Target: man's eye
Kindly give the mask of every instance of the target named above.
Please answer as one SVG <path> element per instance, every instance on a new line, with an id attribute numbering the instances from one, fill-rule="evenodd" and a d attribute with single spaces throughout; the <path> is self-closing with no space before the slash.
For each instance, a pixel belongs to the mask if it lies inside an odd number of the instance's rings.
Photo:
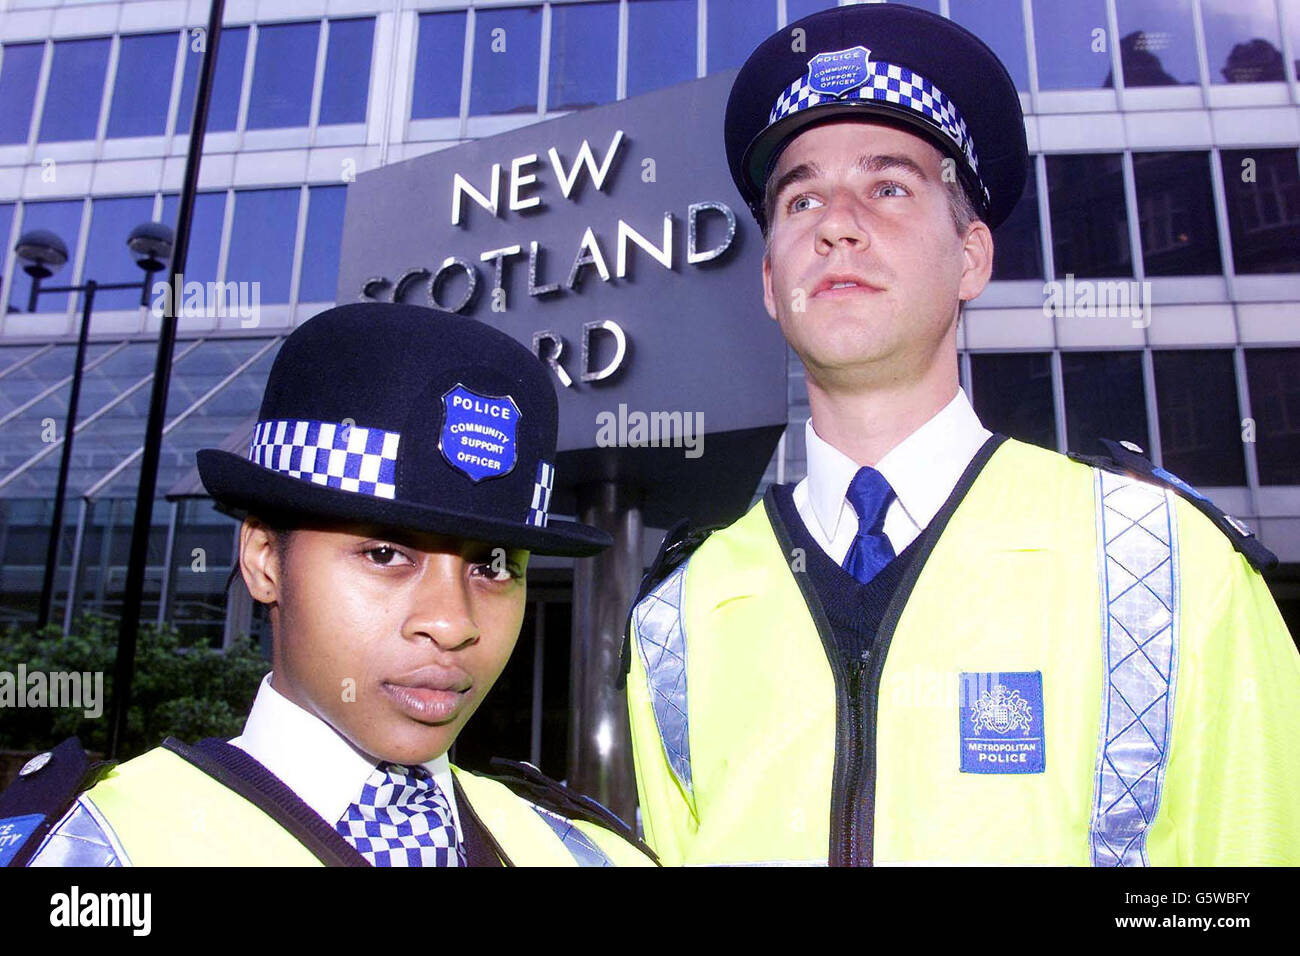
<path id="1" fill-rule="evenodd" d="M 816 203 L 820 204 L 820 201 L 808 194 L 803 194 L 794 198 L 788 205 L 789 212 L 799 212 L 813 207 L 809 204 Z"/>
<path id="2" fill-rule="evenodd" d="M 405 559 L 405 555 L 394 547 L 385 545 L 367 549 L 363 552 L 373 564 L 383 567 L 389 567 L 401 562 L 395 559 Z"/>
<path id="3" fill-rule="evenodd" d="M 888 182 L 880 185 L 877 189 L 877 195 L 898 196 L 905 196 L 910 195 L 907 188 L 896 182 Z"/>

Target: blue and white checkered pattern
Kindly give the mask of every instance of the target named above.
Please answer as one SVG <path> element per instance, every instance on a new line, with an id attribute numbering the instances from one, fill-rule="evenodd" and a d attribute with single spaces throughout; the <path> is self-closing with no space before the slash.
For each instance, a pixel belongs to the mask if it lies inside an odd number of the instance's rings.
<path id="1" fill-rule="evenodd" d="M 540 461 L 534 487 L 533 496 L 527 520 L 527 524 L 543 528 L 547 526 L 549 509 L 552 493 L 554 478 L 554 467 L 544 461 Z"/>
<path id="2" fill-rule="evenodd" d="M 335 825 L 335 829 L 373 865 L 379 867 L 466 866 L 464 850 L 458 839 L 449 801 L 426 768 L 380 763 L 365 782 L 359 800 L 352 804 Z"/>
<path id="3" fill-rule="evenodd" d="M 769 126 L 785 117 L 820 104 L 859 99 L 884 101 L 906 107 L 925 117 L 932 125 L 950 138 L 964 154 L 972 173 L 979 179 L 977 152 L 963 117 L 949 98 L 930 81 L 905 67 L 885 62 L 868 61 L 866 65 L 867 77 L 863 84 L 836 96 L 814 92 L 810 76 L 806 73 L 787 87 L 778 98 L 770 113 Z M 980 183 L 987 202 L 989 191 Z"/>
<path id="4" fill-rule="evenodd" d="M 395 499 L 395 472 L 400 434 L 380 429 L 310 420 L 270 420 L 257 422 L 247 458 L 255 463 L 289 476 L 337 489 L 389 499 Z"/>

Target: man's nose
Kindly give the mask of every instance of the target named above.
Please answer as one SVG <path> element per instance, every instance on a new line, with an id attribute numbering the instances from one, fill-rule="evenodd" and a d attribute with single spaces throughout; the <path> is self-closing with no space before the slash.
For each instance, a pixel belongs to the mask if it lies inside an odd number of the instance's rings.
<path id="1" fill-rule="evenodd" d="M 470 599 L 467 562 L 460 555 L 439 553 L 429 557 L 421 574 L 412 586 L 409 611 L 403 631 L 405 637 L 415 640 L 429 639 L 443 650 L 451 651 L 475 642 L 479 635 Z"/>
<path id="2" fill-rule="evenodd" d="M 826 210 L 820 219 L 816 232 L 816 240 L 819 252 L 828 252 L 841 245 L 856 249 L 870 245 L 870 240 L 865 207 L 850 190 L 836 190 L 828 197 Z"/>

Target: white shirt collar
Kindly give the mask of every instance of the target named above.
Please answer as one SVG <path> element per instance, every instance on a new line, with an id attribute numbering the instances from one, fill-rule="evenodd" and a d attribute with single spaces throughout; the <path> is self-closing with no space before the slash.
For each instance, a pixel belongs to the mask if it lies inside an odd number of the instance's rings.
<path id="1" fill-rule="evenodd" d="M 286 698 L 273 688 L 269 673 L 262 680 L 242 735 L 229 741 L 262 764 L 332 826 L 359 796 L 364 783 L 380 761 L 356 748 L 325 721 Z M 459 834 L 460 828 L 448 757 L 444 754 L 424 764 L 450 801 Z"/>
<path id="2" fill-rule="evenodd" d="M 917 529 L 925 529 L 951 493 L 965 468 L 991 433 L 982 426 L 963 390 L 958 388 L 952 400 L 941 410 L 887 453 L 874 467 L 885 477 L 896 494 L 898 502 Z M 846 504 L 847 490 L 860 465 L 818 436 L 810 418 L 805 425 L 808 469 L 807 478 L 810 504 L 827 540 L 835 539 L 842 516 L 853 512 Z"/>

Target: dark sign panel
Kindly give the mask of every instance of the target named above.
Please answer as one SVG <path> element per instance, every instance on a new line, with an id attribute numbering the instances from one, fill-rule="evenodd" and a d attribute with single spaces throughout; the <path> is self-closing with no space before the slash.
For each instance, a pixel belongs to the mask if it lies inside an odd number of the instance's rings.
<path id="1" fill-rule="evenodd" d="M 707 521 L 733 517 L 746 506 L 786 422 L 786 348 L 762 304 L 762 239 L 727 174 L 722 137 L 723 111 L 732 76 L 723 74 L 379 168 L 358 177 L 348 190 L 338 302 L 372 299 L 436 306 L 487 321 L 528 345 L 552 369 L 561 411 L 556 507 L 572 507 L 571 489 L 579 483 L 612 479 L 644 489 L 647 521 L 662 524 L 684 515 Z"/>

